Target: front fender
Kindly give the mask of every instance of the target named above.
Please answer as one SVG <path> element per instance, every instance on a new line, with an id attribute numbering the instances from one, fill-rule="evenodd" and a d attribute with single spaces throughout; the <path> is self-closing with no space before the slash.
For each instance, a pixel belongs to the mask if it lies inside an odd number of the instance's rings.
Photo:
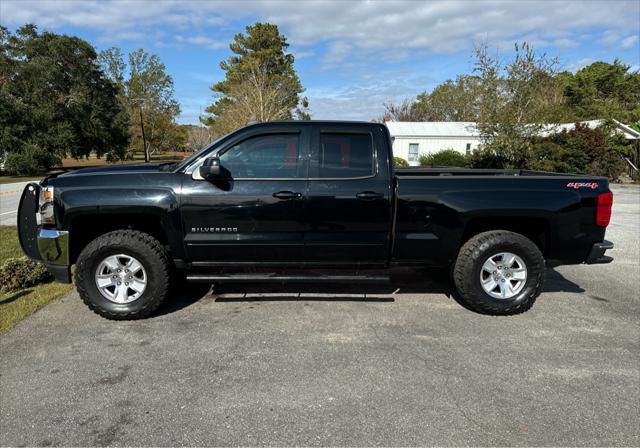
<path id="1" fill-rule="evenodd" d="M 80 217 L 92 215 L 104 216 L 104 220 L 110 217 L 123 214 L 151 218 L 159 222 L 165 234 L 174 258 L 184 258 L 183 242 L 181 236 L 181 220 L 177 197 L 172 189 L 161 187 L 127 188 L 112 187 L 106 188 L 94 187 L 90 188 L 67 188 L 56 194 L 57 208 L 57 221 L 62 229 L 70 229 L 73 221 Z"/>

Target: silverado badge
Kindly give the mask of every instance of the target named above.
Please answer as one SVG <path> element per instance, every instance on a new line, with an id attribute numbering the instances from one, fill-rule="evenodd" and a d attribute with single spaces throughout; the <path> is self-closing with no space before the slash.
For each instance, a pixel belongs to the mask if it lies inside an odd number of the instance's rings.
<path id="1" fill-rule="evenodd" d="M 232 232 L 236 232 L 238 231 L 237 227 L 192 227 L 191 230 L 192 233 L 218 233 L 225 232 L 227 233 Z"/>

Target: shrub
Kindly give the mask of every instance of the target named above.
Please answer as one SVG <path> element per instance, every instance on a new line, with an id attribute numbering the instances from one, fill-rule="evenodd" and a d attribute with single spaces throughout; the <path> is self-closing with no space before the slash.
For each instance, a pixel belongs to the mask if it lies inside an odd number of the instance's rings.
<path id="1" fill-rule="evenodd" d="M 470 159 L 470 165 L 474 168 L 486 168 L 501 169 L 505 168 L 526 169 L 532 169 L 557 172 L 566 172 L 595 175 L 616 179 L 624 170 L 624 162 L 622 156 L 632 154 L 632 149 L 623 138 L 611 131 L 607 127 L 592 129 L 585 125 L 578 123 L 570 130 L 566 130 L 544 137 L 533 138 L 528 142 L 526 151 L 521 151 L 522 157 L 520 161 L 508 156 L 508 152 L 494 146 L 474 151 Z"/>
<path id="2" fill-rule="evenodd" d="M 41 263 L 37 262 L 26 257 L 19 258 L 8 258 L 0 267 L 0 289 L 7 291 L 12 291 L 30 287 L 53 280 L 52 276 Z"/>
<path id="3" fill-rule="evenodd" d="M 469 164 L 472 168 L 483 169 L 502 169 L 506 167 L 508 163 L 508 160 L 491 149 L 482 148 L 482 149 L 475 149 L 469 157 Z"/>
<path id="4" fill-rule="evenodd" d="M 615 179 L 624 171 L 624 162 L 622 156 L 626 148 L 622 146 L 619 138 L 614 135 L 610 135 L 610 131 L 605 128 L 592 129 L 577 122 L 574 128 L 568 131 L 564 131 L 540 140 L 540 142 L 549 142 L 556 145 L 562 149 L 562 154 L 555 156 L 558 167 L 564 166 L 560 158 L 565 158 L 567 164 L 572 165 L 572 171 L 582 173 L 607 177 Z M 531 165 L 536 166 L 544 162 L 538 159 L 531 159 Z M 538 152 L 537 156 L 542 155 Z"/>
<path id="5" fill-rule="evenodd" d="M 28 175 L 36 175 L 41 174 L 47 171 L 53 166 L 60 164 L 61 160 L 60 157 L 37 146 L 32 144 L 26 144 L 22 151 L 8 153 L 4 165 L 4 171 L 10 175 L 17 175 L 21 176 Z"/>
<path id="6" fill-rule="evenodd" d="M 419 162 L 421 166 L 439 166 L 462 167 L 467 167 L 470 163 L 469 157 L 452 149 L 448 149 L 436 153 L 420 156 Z"/>
<path id="7" fill-rule="evenodd" d="M 585 152 L 573 146 L 560 145 L 551 141 L 545 140 L 533 144 L 532 157 L 530 165 L 531 169 L 555 172 L 568 173 L 584 173 L 586 169 L 588 161 L 588 157 Z"/>
<path id="8" fill-rule="evenodd" d="M 395 167 L 409 167 L 409 162 L 404 159 L 399 157 L 395 157 L 394 156 L 393 161 Z"/>

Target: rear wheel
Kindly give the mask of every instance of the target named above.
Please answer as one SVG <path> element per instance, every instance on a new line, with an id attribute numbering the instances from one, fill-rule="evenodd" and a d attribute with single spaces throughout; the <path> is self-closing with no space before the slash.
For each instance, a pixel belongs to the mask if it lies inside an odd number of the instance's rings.
<path id="1" fill-rule="evenodd" d="M 469 308 L 482 313 L 497 315 L 509 315 L 521 313 L 529 309 L 541 292 L 544 284 L 545 265 L 544 258 L 538 247 L 530 240 L 522 235 L 507 231 L 491 231 L 476 235 L 466 242 L 461 249 L 453 269 L 453 278 L 462 302 Z"/>
<path id="2" fill-rule="evenodd" d="M 158 308 L 168 295 L 171 274 L 169 258 L 161 243 L 146 233 L 130 230 L 122 230 L 108 233 L 97 238 L 87 245 L 78 258 L 76 270 L 76 284 L 80 296 L 87 306 L 100 315 L 110 319 L 133 319 L 147 317 Z"/>

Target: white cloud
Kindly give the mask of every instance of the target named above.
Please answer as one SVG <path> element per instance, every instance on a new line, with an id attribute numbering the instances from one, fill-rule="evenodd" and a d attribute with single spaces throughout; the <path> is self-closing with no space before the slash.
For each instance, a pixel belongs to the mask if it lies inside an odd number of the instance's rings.
<path id="1" fill-rule="evenodd" d="M 621 43 L 622 48 L 626 49 L 631 48 L 638 44 L 640 38 L 637 34 L 635 35 L 629 36 L 623 39 Z"/>
<path id="2" fill-rule="evenodd" d="M 341 64 L 346 58 L 351 50 L 351 45 L 341 41 L 337 41 L 330 44 L 329 48 L 325 55 L 323 59 L 323 64 L 325 68 L 335 67 Z"/>
<path id="3" fill-rule="evenodd" d="M 213 49 L 217 49 L 227 47 L 228 43 L 221 40 L 212 38 L 207 36 L 200 35 L 194 36 L 189 36 L 175 35 L 175 41 L 181 44 L 185 44 L 198 45 Z"/>
<path id="4" fill-rule="evenodd" d="M 294 54 L 296 60 L 298 60 L 315 56 L 317 52 L 310 50 L 298 50 L 290 49 L 290 53 Z"/>
<path id="5" fill-rule="evenodd" d="M 215 2 L 166 0 L 162 1 L 27 1 L 1 0 L 0 15 L 3 24 L 14 25 L 30 22 L 53 28 L 65 25 L 89 28 L 107 34 L 117 31 L 144 32 L 155 27 L 174 26 L 184 35 L 191 31 L 197 38 L 200 28 L 210 26 L 224 26 L 234 20 L 267 20 L 278 24 L 286 33 L 291 43 L 302 46 L 326 42 L 330 49 L 329 58 L 347 54 L 346 47 L 373 52 L 386 49 L 407 50 L 423 50 L 435 53 L 451 53 L 466 49 L 475 40 L 486 39 L 492 42 L 512 42 L 526 35 L 533 41 L 552 42 L 559 46 L 571 46 L 576 38 L 592 28 L 639 31 L 640 2 L 636 0 L 614 1 L 595 0 L 587 2 L 569 1 L 509 1 L 501 0 L 479 1 L 352 1 L 320 0 L 311 2 L 279 0 L 234 2 L 226 1 Z M 606 46 L 614 36 L 605 34 L 601 40 Z M 633 35 L 624 40 L 623 45 L 634 45 Z M 210 46 L 203 39 L 201 45 Z"/>
<path id="6" fill-rule="evenodd" d="M 360 120 L 366 121 L 379 118 L 383 115 L 385 103 L 397 102 L 403 99 L 412 97 L 424 90 L 424 84 L 417 83 L 413 80 L 403 80 L 373 81 L 362 83 L 354 84 L 341 88 L 310 88 L 304 93 L 309 99 L 313 119 L 327 119 Z"/>
<path id="7" fill-rule="evenodd" d="M 597 61 L 595 59 L 591 58 L 583 58 L 571 64 L 569 64 L 565 69 L 574 73 L 583 68 Z"/>

